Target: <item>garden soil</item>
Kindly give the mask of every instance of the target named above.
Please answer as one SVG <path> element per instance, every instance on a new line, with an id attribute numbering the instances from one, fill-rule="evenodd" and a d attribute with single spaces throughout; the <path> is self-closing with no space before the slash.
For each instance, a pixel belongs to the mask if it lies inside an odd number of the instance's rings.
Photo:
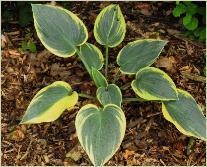
<path id="1" fill-rule="evenodd" d="M 88 157 L 81 147 L 78 141 L 75 129 L 74 120 L 78 111 L 83 105 L 91 103 L 99 105 L 97 101 L 83 98 L 79 98 L 79 102 L 72 111 L 65 111 L 58 120 L 51 123 L 44 123 L 33 125 L 19 125 L 22 117 L 33 96 L 42 88 L 58 80 L 65 81 L 69 83 L 75 91 L 95 95 L 96 87 L 78 57 L 74 56 L 65 59 L 55 56 L 46 50 L 40 42 L 36 35 L 33 24 L 21 29 L 16 20 L 9 22 L 2 21 L 1 96 L 1 161 L 2 165 L 29 165 L 33 166 L 38 165 L 57 165 L 55 166 L 64 165 L 92 165 Z M 109 49 L 109 77 L 112 81 L 118 69 L 116 62 L 116 58 L 119 50 L 129 42 L 142 38 L 152 38 L 169 40 L 160 56 L 153 65 L 163 70 L 172 77 L 177 87 L 190 92 L 199 104 L 203 112 L 206 110 L 205 101 L 205 78 L 203 75 L 203 71 L 205 64 L 205 54 L 206 50 L 205 45 L 186 38 L 181 35 L 184 30 L 180 21 L 172 16 L 173 2 L 118 2 L 124 15 L 127 26 L 127 32 L 124 41 L 116 48 Z M 174 125 L 164 119 L 161 109 L 161 104 L 157 102 L 125 102 L 122 107 L 127 119 L 127 127 L 125 136 L 121 146 L 114 156 L 110 159 L 106 165 L 206 165 L 206 147 L 205 142 L 197 139 L 185 136 L 176 129 Z M 75 13 L 82 19 L 88 28 L 89 34 L 89 41 L 99 47 L 104 52 L 104 48 L 95 41 L 93 33 L 94 22 L 99 12 L 111 2 L 63 2 L 56 5 L 65 5 L 66 8 Z M 136 97 L 128 84 L 133 80 L 134 76 L 122 75 L 116 83 L 116 84 L 122 88 L 123 97 Z M 21 51 L 21 44 L 25 39 L 26 31 L 31 33 L 31 40 L 35 41 L 37 52 Z"/>

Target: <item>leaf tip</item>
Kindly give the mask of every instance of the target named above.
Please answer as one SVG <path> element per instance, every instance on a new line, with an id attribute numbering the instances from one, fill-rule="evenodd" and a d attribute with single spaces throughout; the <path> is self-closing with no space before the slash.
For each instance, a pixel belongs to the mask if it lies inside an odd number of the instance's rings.
<path id="1" fill-rule="evenodd" d="M 162 42 L 163 46 L 164 46 L 170 41 L 161 39 L 158 41 Z"/>
<path id="2" fill-rule="evenodd" d="M 42 4 L 31 4 L 32 8 L 33 9 L 41 5 Z"/>
<path id="3" fill-rule="evenodd" d="M 23 117 L 19 124 L 20 125 L 25 124 L 26 121 L 25 121 Z"/>
<path id="4" fill-rule="evenodd" d="M 24 114 L 19 124 L 20 125 L 24 124 L 28 124 L 28 120 L 29 121 L 26 117 L 28 116 L 25 114 Z"/>
<path id="5" fill-rule="evenodd" d="M 18 124 L 21 125 L 25 123 L 22 121 Z"/>
<path id="6" fill-rule="evenodd" d="M 115 4 L 115 7 L 118 8 L 120 7 L 119 4 Z"/>

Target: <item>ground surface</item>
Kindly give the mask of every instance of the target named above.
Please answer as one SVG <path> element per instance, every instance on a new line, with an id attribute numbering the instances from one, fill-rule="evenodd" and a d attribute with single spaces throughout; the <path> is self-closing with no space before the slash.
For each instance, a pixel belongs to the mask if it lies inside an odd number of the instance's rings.
<path id="1" fill-rule="evenodd" d="M 2 165 L 91 165 L 89 159 L 79 145 L 75 130 L 74 119 L 79 108 L 88 103 L 95 103 L 97 102 L 81 98 L 73 111 L 69 112 L 65 111 L 63 115 L 55 122 L 29 126 L 23 125 L 18 125 L 29 103 L 38 90 L 51 83 L 57 80 L 62 80 L 71 84 L 74 90 L 88 94 L 95 95 L 95 86 L 77 56 L 65 59 L 57 57 L 45 50 L 36 36 L 33 25 L 29 26 L 23 30 L 14 22 L 2 24 L 3 37 L 2 50 L 2 78 L 1 127 L 2 152 L 1 157 Z M 157 61 L 153 65 L 165 71 L 172 77 L 178 88 L 181 88 L 191 93 L 200 105 L 203 111 L 205 111 L 205 78 L 193 77 L 192 76 L 202 76 L 205 63 L 204 55 L 206 46 L 180 37 L 179 33 L 182 29 L 178 21 L 173 18 L 171 14 L 173 3 L 153 3 L 129 2 L 127 3 L 119 3 L 126 20 L 127 26 L 127 33 L 123 43 L 114 49 L 110 49 L 110 78 L 113 79 L 118 68 L 115 62 L 118 51 L 128 42 L 140 38 L 157 38 L 166 39 L 169 41 L 167 45 Z M 127 128 L 124 140 L 119 150 L 106 165 L 205 165 L 206 161 L 205 142 L 195 139 L 193 146 L 189 149 L 189 142 L 190 138 L 183 135 L 170 123 L 164 119 L 161 110 L 161 104 L 149 102 L 143 103 L 131 102 L 129 103 L 124 103 L 122 107 L 126 115 L 127 121 Z M 97 15 L 104 6 L 108 5 L 108 2 L 69 2 L 67 8 L 80 16 L 89 30 L 89 41 L 97 45 L 100 49 L 104 48 L 95 42 L 92 31 L 94 21 Z M 25 38 L 25 31 L 30 31 L 37 46 L 37 52 L 35 53 L 20 51 L 21 43 Z M 122 75 L 116 84 L 122 86 L 131 81 L 133 77 Z M 123 87 L 122 92 L 125 97 L 135 97 L 130 88 Z M 185 73 L 190 74 L 191 78 Z"/>

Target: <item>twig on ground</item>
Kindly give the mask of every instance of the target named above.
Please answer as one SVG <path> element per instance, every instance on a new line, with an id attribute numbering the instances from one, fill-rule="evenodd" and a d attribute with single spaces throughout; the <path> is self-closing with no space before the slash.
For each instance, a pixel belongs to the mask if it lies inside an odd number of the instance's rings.
<path id="1" fill-rule="evenodd" d="M 162 112 L 157 112 L 159 113 L 155 113 L 147 115 L 147 118 L 155 116 L 162 114 Z"/>
<path id="2" fill-rule="evenodd" d="M 197 43 L 189 39 L 182 37 L 178 35 L 171 35 L 178 39 L 186 42 L 186 41 L 200 48 L 203 48 L 205 46 L 200 43 Z"/>
<path id="3" fill-rule="evenodd" d="M 115 81 L 119 81 L 118 80 L 121 75 L 120 69 L 119 71 L 118 69 L 117 73 L 116 73 L 114 78 L 112 82 L 114 84 L 117 82 Z"/>
<path id="4" fill-rule="evenodd" d="M 194 166 L 200 162 L 203 157 L 206 153 L 205 150 L 200 157 L 198 159 L 192 166 Z"/>
<path id="5" fill-rule="evenodd" d="M 21 161 L 26 158 L 29 153 L 29 149 L 30 149 L 32 145 L 33 139 L 31 139 L 26 151 L 22 157 L 20 159 Z"/>
<path id="6" fill-rule="evenodd" d="M 206 78 L 205 77 L 190 73 L 185 72 L 181 72 L 181 73 L 183 76 L 184 77 L 188 79 L 189 79 L 200 82 L 206 83 Z"/>

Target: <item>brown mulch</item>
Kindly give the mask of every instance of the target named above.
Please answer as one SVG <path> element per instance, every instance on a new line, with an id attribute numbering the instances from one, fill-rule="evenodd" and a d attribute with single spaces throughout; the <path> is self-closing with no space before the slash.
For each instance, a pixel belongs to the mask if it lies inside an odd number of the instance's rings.
<path id="1" fill-rule="evenodd" d="M 36 53 L 27 52 L 23 52 L 19 49 L 25 36 L 25 30 L 12 23 L 9 31 L 3 30 L 4 45 L 2 49 L 1 76 L 1 142 L 1 159 L 2 165 L 75 165 L 92 165 L 87 156 L 79 145 L 75 130 L 74 121 L 77 112 L 83 105 L 97 102 L 81 98 L 73 111 L 69 112 L 65 111 L 59 119 L 51 123 L 44 123 L 36 125 L 18 125 L 27 107 L 34 95 L 42 88 L 55 81 L 60 80 L 70 83 L 74 90 L 88 94 L 95 95 L 96 88 L 77 56 L 74 56 L 66 59 L 55 56 L 44 49 L 36 35 L 33 26 L 29 26 L 26 30 L 30 31 L 38 49 Z M 173 5 L 168 2 L 158 2 L 154 3 L 144 2 L 119 2 L 127 24 L 127 33 L 123 43 L 116 48 L 110 50 L 110 80 L 114 77 L 118 67 L 115 61 L 118 53 L 121 48 L 130 41 L 140 38 L 158 38 L 165 39 L 169 41 L 159 58 L 153 66 L 158 67 L 166 72 L 171 76 L 178 88 L 181 88 L 191 93 L 201 107 L 204 112 L 206 108 L 205 103 L 205 79 L 197 80 L 184 75 L 184 73 L 202 76 L 203 70 L 205 63 L 204 55 L 206 51 L 204 45 L 181 37 L 179 33 L 182 29 L 178 21 L 170 15 Z M 122 108 L 126 115 L 127 121 L 127 127 L 125 137 L 119 150 L 106 165 L 197 165 L 201 166 L 206 164 L 206 143 L 200 140 L 188 137 L 180 133 L 172 124 L 165 120 L 161 112 L 161 105 L 158 103 L 146 102 L 144 103 L 132 102 L 123 104 Z M 89 42 L 93 43 L 104 51 L 102 46 L 98 45 L 93 36 L 93 24 L 96 17 L 103 7 L 111 2 L 70 2 L 67 8 L 77 14 L 84 22 L 89 30 Z M 130 82 L 133 78 L 133 76 L 122 75 L 117 82 L 117 86 L 122 86 Z M 131 89 L 128 88 L 122 91 L 124 97 L 132 97 L 135 95 Z M 193 142 L 191 148 L 188 144 Z M 3 28 L 7 25 L 2 24 Z"/>

